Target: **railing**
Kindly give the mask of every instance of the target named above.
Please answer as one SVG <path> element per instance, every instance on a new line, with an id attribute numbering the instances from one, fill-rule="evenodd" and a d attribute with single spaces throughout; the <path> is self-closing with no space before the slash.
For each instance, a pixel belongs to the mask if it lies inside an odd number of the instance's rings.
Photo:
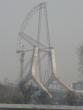
<path id="1" fill-rule="evenodd" d="M 42 109 L 45 110 L 43 109 L 48 110 L 83 110 L 83 106 L 70 106 L 56 105 L 42 105 L 28 104 L 0 104 L 0 108 L 5 108 L 3 109 L 7 108 L 11 108 L 9 109 L 13 108 L 16 109 L 14 108 L 19 109 L 24 109 L 22 108 L 27 109 L 31 110 L 29 109 L 33 110 L 32 109 L 38 110 Z"/>

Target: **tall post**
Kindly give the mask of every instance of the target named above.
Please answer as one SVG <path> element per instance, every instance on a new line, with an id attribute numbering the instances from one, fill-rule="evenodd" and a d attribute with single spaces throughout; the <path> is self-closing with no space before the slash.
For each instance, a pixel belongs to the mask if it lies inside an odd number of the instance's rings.
<path id="1" fill-rule="evenodd" d="M 25 54 L 23 50 L 21 53 L 20 64 L 21 68 L 20 73 L 20 81 L 23 77 L 23 75 L 24 69 L 23 71 L 24 67 L 23 69 L 24 63 L 24 54 Z"/>

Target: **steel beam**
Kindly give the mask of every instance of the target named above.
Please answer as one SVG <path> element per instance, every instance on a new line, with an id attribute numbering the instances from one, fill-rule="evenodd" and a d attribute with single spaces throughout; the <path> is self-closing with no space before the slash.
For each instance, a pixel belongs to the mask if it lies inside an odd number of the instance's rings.
<path id="1" fill-rule="evenodd" d="M 55 81 L 56 79 L 59 83 L 60 84 L 67 90 L 70 91 L 72 90 L 70 88 L 66 86 L 67 85 L 63 83 L 56 75 L 56 62 L 55 53 L 55 49 L 53 47 L 51 50 L 51 58 L 52 68 L 52 72 L 55 78 Z"/>
<path id="2" fill-rule="evenodd" d="M 41 83 L 42 82 L 38 80 L 36 76 L 38 64 L 38 58 L 39 48 L 37 47 L 35 47 L 33 52 L 32 65 L 32 70 L 31 68 L 32 72 L 32 76 L 33 78 L 39 86 L 40 87 L 41 87 L 43 91 L 45 91 L 52 99 L 52 96 L 50 92 L 49 92 L 47 88 L 45 88 L 45 86 Z"/>

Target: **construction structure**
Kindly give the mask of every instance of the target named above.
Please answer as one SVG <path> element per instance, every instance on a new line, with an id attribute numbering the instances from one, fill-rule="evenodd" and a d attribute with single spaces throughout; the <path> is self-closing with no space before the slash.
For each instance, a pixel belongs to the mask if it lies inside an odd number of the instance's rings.
<path id="1" fill-rule="evenodd" d="M 46 2 L 42 2 L 44 3 L 41 3 L 32 9 L 27 15 L 23 21 L 20 29 L 19 34 L 17 41 L 17 48 L 16 52 L 19 59 L 19 82 L 14 85 L 8 83 L 4 84 L 6 85 L 0 84 L 0 110 L 5 110 L 6 108 L 11 109 L 13 109 L 12 108 L 17 110 L 20 109 L 38 110 L 49 110 L 47 109 L 54 110 L 83 110 L 83 92 L 79 90 L 79 91 L 70 88 L 62 81 L 58 78 L 58 74 L 56 68 L 57 70 L 56 63 L 56 53 L 55 49 L 52 45 L 51 43 L 51 39 L 49 30 L 48 21 L 47 11 Z"/>
<path id="2" fill-rule="evenodd" d="M 44 3 L 41 3 L 32 9 L 27 15 L 23 21 L 20 29 L 18 38 L 17 43 L 17 48 L 16 52 L 19 59 L 19 73 L 20 75 L 18 83 L 14 84 L 7 83 L 7 80 L 5 85 L 1 84 L 0 85 L 0 110 L 11 109 L 13 109 L 12 108 L 16 110 L 20 109 L 39 110 L 50 110 L 83 110 L 83 92 L 79 90 L 79 91 L 70 88 L 62 81 L 58 78 L 56 63 L 56 53 L 55 49 L 52 45 L 51 43 L 51 39 L 49 30 L 48 21 L 47 11 L 46 2 L 42 2 Z"/>
<path id="3" fill-rule="evenodd" d="M 0 109 L 10 108 L 18 109 L 22 108 L 31 110 L 36 109 L 34 110 L 44 109 L 49 110 L 47 109 L 66 110 L 83 110 L 82 105 L 83 107 L 83 92 L 70 89 L 65 83 L 58 78 L 58 75 L 56 69 L 56 55 L 55 48 L 51 45 L 50 38 L 51 38 L 50 35 L 48 23 L 47 11 L 46 2 L 42 3 L 41 3 L 35 7 L 28 13 L 23 22 L 20 29 L 19 34 L 17 48 L 16 52 L 20 59 L 19 60 L 19 66 L 20 64 L 19 71 L 20 75 L 18 83 L 16 85 L 12 85 L 6 84 L 4 85 L 0 84 L 0 102 L 4 104 L 0 104 Z M 6 94 L 5 92 L 6 90 Z"/>
<path id="4" fill-rule="evenodd" d="M 47 100 L 52 100 L 48 102 L 40 101 L 42 105 L 43 103 L 50 104 L 57 104 L 56 98 L 57 96 L 57 91 L 59 91 L 64 92 L 62 93 L 67 95 L 72 94 L 73 94 L 72 96 L 76 95 L 74 96 L 78 97 L 81 94 L 82 96 L 82 93 L 78 93 L 77 92 L 72 90 L 63 82 L 57 77 L 56 64 L 55 50 L 54 47 L 52 47 L 50 40 L 50 36 L 48 22 L 47 11 L 46 2 L 42 3 L 41 3 L 35 7 L 28 13 L 23 22 L 21 26 L 20 32 L 19 33 L 18 44 L 18 48 L 16 52 L 19 54 L 20 58 L 20 77 L 18 86 L 20 87 L 23 93 L 25 93 L 25 97 L 27 97 L 27 95 L 32 96 L 28 98 L 30 99 L 31 97 L 32 99 L 29 103 L 36 103 L 40 102 L 38 101 L 43 99 L 42 98 L 46 97 Z M 34 25 L 32 24 L 33 29 L 31 34 L 32 34 L 34 30 L 36 33 L 36 36 L 34 33 L 33 36 L 28 33 L 30 33 L 29 31 L 31 28 L 29 23 L 33 21 L 32 20 L 34 21 Z M 38 17 L 38 18 L 34 20 L 37 20 L 37 24 L 33 19 L 36 14 Z M 33 92 L 29 93 L 30 88 Z M 65 101 L 65 95 L 63 95 L 64 99 Z M 35 102 L 32 100 L 37 99 Z M 44 32 L 46 32 L 45 35 L 44 37 Z M 36 89 L 31 89 L 31 87 L 34 88 Z M 36 32 L 35 29 L 36 27 L 37 27 Z M 37 98 L 40 96 L 39 100 Z M 26 104 L 27 102 L 28 104 L 27 100 L 26 98 Z M 44 19 L 44 23 L 43 25 L 43 21 Z M 38 25 L 37 26 L 33 26 L 36 25 Z M 45 30 L 44 28 L 45 26 Z M 43 28 L 43 32 L 42 30 Z M 27 55 L 27 59 L 26 57 Z M 62 101 L 63 103 L 63 100 Z"/>

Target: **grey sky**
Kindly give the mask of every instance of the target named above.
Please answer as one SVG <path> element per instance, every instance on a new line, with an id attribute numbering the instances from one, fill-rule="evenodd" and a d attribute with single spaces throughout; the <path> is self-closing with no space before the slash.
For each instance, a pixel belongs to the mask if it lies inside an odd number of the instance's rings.
<path id="1" fill-rule="evenodd" d="M 71 84 L 72 81 L 76 81 L 79 77 L 78 66 L 77 49 L 82 42 L 83 40 L 83 0 L 46 0 L 48 1 L 47 5 L 48 13 L 49 26 L 51 38 L 51 42 L 54 46 L 56 50 L 57 68 L 57 72 L 60 78 L 60 79 L 64 80 L 67 84 Z M 0 0 L 0 80 L 3 81 L 3 79 L 7 76 L 10 81 L 14 81 L 17 79 L 18 79 L 19 74 L 17 73 L 16 58 L 16 42 L 18 34 L 21 24 L 27 13 L 28 12 L 36 5 L 42 1 L 42 2 L 45 0 Z"/>

